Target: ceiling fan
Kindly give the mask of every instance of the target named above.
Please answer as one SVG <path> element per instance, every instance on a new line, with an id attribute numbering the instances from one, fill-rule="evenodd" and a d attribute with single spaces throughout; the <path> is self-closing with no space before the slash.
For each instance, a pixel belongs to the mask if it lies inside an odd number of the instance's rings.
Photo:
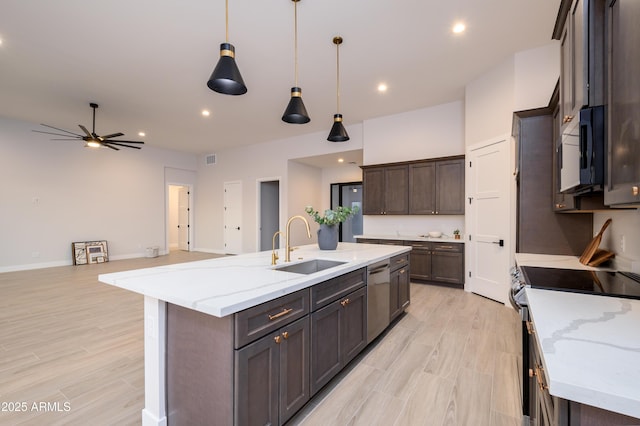
<path id="1" fill-rule="evenodd" d="M 124 134 L 119 132 L 103 136 L 98 135 L 95 131 L 95 115 L 98 104 L 94 103 L 90 103 L 90 106 L 93 110 L 93 125 L 92 132 L 89 132 L 85 126 L 79 125 L 84 134 L 80 134 L 48 125 L 42 123 L 41 125 L 65 133 L 63 134 L 44 131 L 32 130 L 35 132 L 65 137 L 62 139 L 59 138 L 51 140 L 82 140 L 86 142 L 85 146 L 92 147 L 99 147 L 103 146 L 115 150 L 119 150 L 119 147 L 124 147 L 136 149 L 141 149 L 141 147 L 135 144 L 145 144 L 141 141 L 132 141 L 112 139 L 117 137 L 124 136 Z"/>

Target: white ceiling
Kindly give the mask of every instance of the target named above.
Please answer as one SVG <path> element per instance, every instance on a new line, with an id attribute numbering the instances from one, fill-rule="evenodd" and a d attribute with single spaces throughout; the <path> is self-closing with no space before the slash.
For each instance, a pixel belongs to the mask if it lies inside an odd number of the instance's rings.
<path id="1" fill-rule="evenodd" d="M 294 83 L 293 2 L 289 0 L 229 0 L 229 41 L 236 47 L 236 60 L 249 91 L 243 96 L 220 95 L 205 85 L 219 57 L 219 44 L 225 41 L 225 0 L 113 0 L 96 2 L 83 0 L 3 0 L 0 21 L 0 116 L 20 119 L 50 125 L 77 132 L 79 123 L 91 127 L 90 101 L 98 103 L 96 130 L 99 135 L 121 131 L 127 139 L 138 140 L 137 132 L 145 130 L 147 145 L 196 153 L 211 153 L 230 146 L 251 144 L 330 129 L 336 108 L 336 49 L 331 39 L 338 34 L 345 39 L 340 48 L 341 108 L 346 126 L 368 119 L 463 99 L 465 84 L 516 52 L 549 43 L 560 0 L 407 0 L 403 2 L 375 0 L 300 0 L 298 7 L 299 83 L 312 122 L 300 126 L 280 121 Z M 468 28 L 463 35 L 452 35 L 451 26 L 461 19 Z M 386 82 L 389 87 L 387 94 L 376 93 L 378 82 Z M 200 113 L 205 107 L 212 115 L 205 119 Z"/>

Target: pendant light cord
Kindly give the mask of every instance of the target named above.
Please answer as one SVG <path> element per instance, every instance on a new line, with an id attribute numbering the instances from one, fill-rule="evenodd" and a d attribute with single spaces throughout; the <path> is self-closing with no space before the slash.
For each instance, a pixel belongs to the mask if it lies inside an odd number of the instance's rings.
<path id="1" fill-rule="evenodd" d="M 225 0 L 225 35 L 226 43 L 230 42 L 229 41 L 228 30 L 228 0 Z"/>
<path id="2" fill-rule="evenodd" d="M 339 61 L 339 47 L 340 43 L 336 43 L 336 49 L 337 61 L 336 59 L 337 67 L 336 77 L 337 85 L 337 112 L 339 115 L 340 111 L 340 75 L 339 68 L 340 70 Z"/>
<path id="3" fill-rule="evenodd" d="M 295 87 L 298 87 L 298 47 L 297 32 L 298 34 L 297 25 L 297 4 L 298 0 L 294 0 L 294 57 L 295 79 Z"/>

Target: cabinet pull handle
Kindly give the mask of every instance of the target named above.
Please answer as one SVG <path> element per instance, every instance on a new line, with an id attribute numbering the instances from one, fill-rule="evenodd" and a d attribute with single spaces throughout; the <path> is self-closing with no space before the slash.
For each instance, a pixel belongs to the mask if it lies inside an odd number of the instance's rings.
<path id="1" fill-rule="evenodd" d="M 344 307 L 350 303 L 350 301 L 348 298 L 344 300 L 339 303 Z"/>
<path id="2" fill-rule="evenodd" d="M 278 335 L 274 337 L 274 340 L 276 344 L 280 344 L 281 342 L 281 337 L 282 336 Z"/>
<path id="3" fill-rule="evenodd" d="M 440 246 L 436 246 L 435 249 L 438 250 L 449 249 L 453 249 L 453 246 L 446 245 L 448 246 L 442 245 L 438 245 Z"/>
<path id="4" fill-rule="evenodd" d="M 544 382 L 542 378 L 543 372 L 543 368 L 542 370 L 541 366 L 537 366 L 536 365 L 534 374 L 536 377 L 540 391 L 544 391 L 544 390 L 548 389 L 548 387 Z"/>
<path id="5" fill-rule="evenodd" d="M 284 339 L 288 339 L 289 335 L 290 334 L 286 331 L 282 333 L 282 336 Z"/>
<path id="6" fill-rule="evenodd" d="M 277 314 L 273 315 L 268 314 L 269 321 L 274 320 L 288 314 L 294 310 L 291 308 L 287 309 L 283 309 L 283 311 Z"/>
<path id="7" fill-rule="evenodd" d="M 632 195 L 637 197 L 640 192 L 640 190 L 638 186 L 633 186 L 632 189 Z"/>
<path id="8" fill-rule="evenodd" d="M 532 325 L 530 321 L 526 321 L 526 326 L 528 334 L 530 334 L 530 335 L 535 333 L 535 330 Z"/>
<path id="9" fill-rule="evenodd" d="M 402 274 L 404 274 L 406 272 L 405 269 L 401 269 L 399 273 Z"/>

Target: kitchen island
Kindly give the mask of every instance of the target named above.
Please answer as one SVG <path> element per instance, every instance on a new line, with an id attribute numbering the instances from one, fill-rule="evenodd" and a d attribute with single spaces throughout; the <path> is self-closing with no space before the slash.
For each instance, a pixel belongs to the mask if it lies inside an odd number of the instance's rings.
<path id="1" fill-rule="evenodd" d="M 326 269 L 306 274 L 278 270 L 282 265 L 271 266 L 271 251 L 117 273 L 100 275 L 99 281 L 144 295 L 145 337 L 145 407 L 142 414 L 143 425 L 184 424 L 195 421 L 210 424 L 251 424 L 245 417 L 249 391 L 265 383 L 276 393 L 268 392 L 264 412 L 275 417 L 274 423 L 284 423 L 278 413 L 286 409 L 278 406 L 277 396 L 288 390 L 290 394 L 300 391 L 301 398 L 293 399 L 292 405 L 299 408 L 311 397 L 309 387 L 321 387 L 366 345 L 366 267 L 375 263 L 390 259 L 408 261 L 409 247 L 340 243 L 336 251 L 321 251 L 314 245 L 303 246 L 292 253 L 293 264 L 319 259 L 341 263 Z M 280 378 L 280 388 L 273 375 L 275 363 L 282 363 L 275 375 L 280 376 L 287 368 L 307 363 L 306 369 L 311 371 L 311 380 L 298 386 L 296 382 Z M 356 324 L 359 317 L 360 329 L 344 327 L 351 319 Z M 351 348 L 349 339 L 362 336 L 359 343 Z M 301 361 L 291 357 L 292 349 L 302 356 Z M 260 407 L 249 398 L 249 408 L 256 409 Z M 276 341 L 277 349 L 263 347 Z M 340 353 L 330 352 L 333 343 Z M 335 333 L 327 332 L 331 326 L 337 327 Z M 329 363 L 335 354 L 338 358 L 333 364 Z M 314 380 L 313 371 L 322 372 Z M 284 259 L 283 249 L 277 253 Z M 267 354 L 260 358 L 254 354 Z"/>

